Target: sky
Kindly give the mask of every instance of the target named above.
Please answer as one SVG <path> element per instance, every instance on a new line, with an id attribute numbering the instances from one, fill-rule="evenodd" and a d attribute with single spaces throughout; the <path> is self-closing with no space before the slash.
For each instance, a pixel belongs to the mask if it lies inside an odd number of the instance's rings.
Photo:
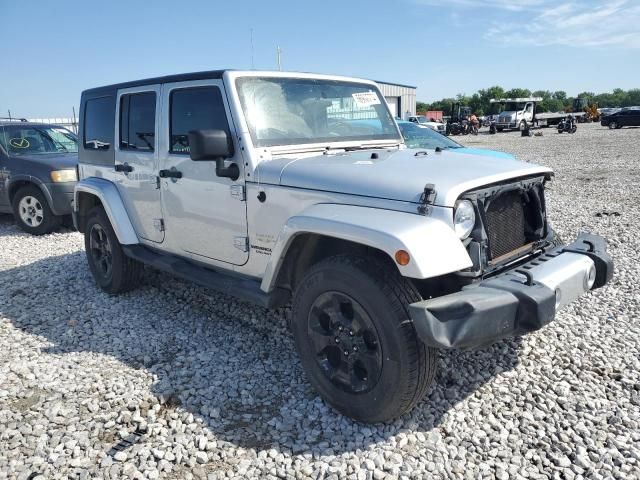
<path id="1" fill-rule="evenodd" d="M 585 91 L 599 92 L 640 87 L 640 0 L 449 0 L 326 0 L 311 2 L 300 0 L 227 1 L 207 0 L 104 1 L 84 0 L 0 0 L 0 38 L 3 53 L 0 65 L 0 117 L 10 108 L 13 116 L 36 117 L 71 116 L 72 107 L 77 108 L 81 91 L 91 87 L 161 75 L 222 68 L 249 69 L 277 69 L 276 46 L 281 46 L 282 69 L 353 76 L 418 86 L 417 99 L 426 102 L 499 84 L 507 89 L 517 87 L 539 90 L 565 90 L 570 95 Z"/>

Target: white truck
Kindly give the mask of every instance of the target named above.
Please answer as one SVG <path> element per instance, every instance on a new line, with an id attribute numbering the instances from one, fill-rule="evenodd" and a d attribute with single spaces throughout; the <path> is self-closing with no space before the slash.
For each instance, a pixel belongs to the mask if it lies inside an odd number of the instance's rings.
<path id="1" fill-rule="evenodd" d="M 531 127 L 539 127 L 556 125 L 568 114 L 563 112 L 536 113 L 536 109 L 537 103 L 542 101 L 543 97 L 517 97 L 515 98 L 509 98 L 491 99 L 490 103 L 500 105 L 500 112 L 495 123 L 495 130 L 499 131 L 516 129 L 523 131 Z M 584 111 L 571 113 L 575 118 L 585 115 Z"/>

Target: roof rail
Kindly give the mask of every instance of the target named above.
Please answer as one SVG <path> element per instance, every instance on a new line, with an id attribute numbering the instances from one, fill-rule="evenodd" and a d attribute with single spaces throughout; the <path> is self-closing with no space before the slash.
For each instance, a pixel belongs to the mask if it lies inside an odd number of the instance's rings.
<path id="1" fill-rule="evenodd" d="M 27 122 L 29 121 L 25 118 L 13 117 L 0 117 L 0 120 L 18 121 L 23 122 Z"/>

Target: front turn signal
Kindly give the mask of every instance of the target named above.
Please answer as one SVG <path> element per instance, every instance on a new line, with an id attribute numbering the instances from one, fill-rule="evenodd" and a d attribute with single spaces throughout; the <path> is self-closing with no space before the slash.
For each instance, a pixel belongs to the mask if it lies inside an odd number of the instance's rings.
<path id="1" fill-rule="evenodd" d="M 404 266 L 408 265 L 410 261 L 410 256 L 408 252 L 404 250 L 398 250 L 395 254 L 395 259 L 396 261 L 399 265 Z"/>

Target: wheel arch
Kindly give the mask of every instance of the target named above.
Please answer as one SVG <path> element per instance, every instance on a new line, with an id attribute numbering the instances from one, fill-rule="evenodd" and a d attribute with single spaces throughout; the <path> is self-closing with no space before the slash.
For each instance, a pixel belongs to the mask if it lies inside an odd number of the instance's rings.
<path id="1" fill-rule="evenodd" d="M 274 247 L 261 284 L 262 291 L 270 292 L 277 287 L 292 289 L 308 267 L 324 258 L 341 253 L 353 253 L 374 256 L 394 265 L 402 276 L 417 279 L 428 278 L 460 270 L 472 266 L 468 253 L 452 229 L 442 219 L 402 212 L 347 205 L 322 204 L 311 207 L 300 214 L 289 219 L 281 231 Z M 402 266 L 393 261 L 398 250 L 407 250 L 411 259 L 408 265 Z"/>
<path id="2" fill-rule="evenodd" d="M 128 215 L 122 199 L 115 185 L 110 181 L 103 179 L 90 177 L 82 180 L 77 183 L 74 191 L 74 200 L 73 213 L 75 226 L 80 232 L 84 233 L 84 227 L 89 213 L 94 207 L 99 206 L 103 207 L 119 241 L 123 245 L 139 243 L 135 230 Z"/>
<path id="3" fill-rule="evenodd" d="M 18 175 L 12 176 L 8 188 L 8 193 L 10 205 L 12 205 L 16 194 L 18 190 L 26 186 L 32 185 L 38 188 L 42 192 L 46 199 L 50 209 L 53 211 L 53 203 L 51 194 L 42 181 L 36 177 L 28 175 Z"/>

